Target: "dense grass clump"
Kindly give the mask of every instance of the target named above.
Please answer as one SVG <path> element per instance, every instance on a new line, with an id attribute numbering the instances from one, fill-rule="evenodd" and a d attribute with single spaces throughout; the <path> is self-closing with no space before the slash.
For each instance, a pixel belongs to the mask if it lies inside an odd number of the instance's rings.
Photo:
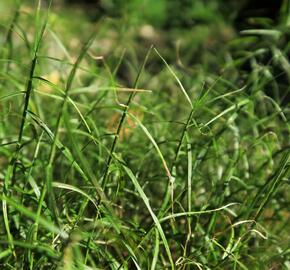
<path id="1" fill-rule="evenodd" d="M 289 182 L 290 131 L 289 118 L 289 42 L 287 38 L 289 30 L 287 3 L 282 5 L 279 22 L 259 19 L 256 28 L 237 32 L 231 23 L 235 20 L 224 15 L 219 1 L 210 0 L 207 6 L 201 1 L 196 1 L 183 19 L 164 17 L 164 10 L 175 6 L 162 1 L 150 14 L 154 1 L 146 1 L 140 6 L 137 1 L 126 2 L 112 18 L 102 18 L 93 23 L 89 22 L 81 9 L 60 8 L 56 3 L 49 5 L 43 1 L 0 1 L 1 16 L 0 85 L 0 191 L 1 205 L 0 236 L 0 269 L 259 269 L 290 269 Z M 146 19 L 142 20 L 139 13 L 143 8 Z"/>

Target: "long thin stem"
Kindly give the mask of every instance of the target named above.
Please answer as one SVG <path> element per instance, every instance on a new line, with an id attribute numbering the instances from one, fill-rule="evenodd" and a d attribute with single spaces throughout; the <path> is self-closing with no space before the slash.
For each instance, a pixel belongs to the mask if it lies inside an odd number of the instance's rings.
<path id="1" fill-rule="evenodd" d="M 131 92 L 125 105 L 124 108 L 122 115 L 119 122 L 115 136 L 112 144 L 110 150 L 109 156 L 106 165 L 105 171 L 102 180 L 102 187 L 105 192 L 109 170 L 113 157 L 119 138 L 120 134 L 129 109 L 129 107 L 136 93 L 137 92 Z M 144 59 L 142 66 L 141 66 L 134 83 L 133 85 L 133 89 L 137 89 L 139 81 L 142 73 L 150 55 L 151 51 L 153 47 L 151 46 L 147 52 L 147 53 Z"/>
<path id="2" fill-rule="evenodd" d="M 2 201 L 2 205 L 3 213 L 5 228 L 7 233 L 8 239 L 9 244 L 11 249 L 14 250 L 13 239 L 10 229 L 8 217 L 7 207 L 6 196 L 9 196 L 9 186 L 12 179 L 12 185 L 15 183 L 14 178 L 16 171 L 16 165 L 22 145 L 23 135 L 27 117 L 27 112 L 29 105 L 29 103 L 33 89 L 33 79 L 36 65 L 37 61 L 37 56 L 40 46 L 40 41 L 42 38 L 46 27 L 46 23 L 44 23 L 40 33 L 39 40 L 36 40 L 37 44 L 38 44 L 35 48 L 33 59 L 32 59 L 28 78 L 25 94 L 24 108 L 23 109 L 22 115 L 16 148 L 16 149 L 10 162 L 7 171 L 5 175 L 3 190 L 4 199 Z M 16 257 L 15 251 L 14 254 Z"/>
<path id="3" fill-rule="evenodd" d="M 55 158 L 56 152 L 56 148 L 59 135 L 59 132 L 63 115 L 66 109 L 67 102 L 69 97 L 69 93 L 79 65 L 96 36 L 96 32 L 94 32 L 87 41 L 84 45 L 76 61 L 73 66 L 68 78 L 64 93 L 64 97 L 60 106 L 60 112 L 58 116 L 52 144 L 50 150 L 48 161 L 45 171 L 45 177 L 46 181 L 45 182 L 47 190 L 47 194 L 49 194 L 48 199 L 48 204 L 52 215 L 55 221 L 58 223 L 58 212 L 55 197 L 52 186 L 53 176 L 53 163 Z"/>
<path id="4" fill-rule="evenodd" d="M 192 109 L 187 119 L 187 120 L 186 124 L 185 124 L 180 137 L 178 145 L 176 149 L 174 158 L 173 162 L 171 166 L 170 173 L 173 174 L 174 169 L 180 153 L 184 139 L 185 139 L 186 133 L 190 124 L 194 113 L 194 109 Z M 165 193 L 166 194 L 162 197 L 164 198 L 161 205 L 158 215 L 159 218 L 162 217 L 167 207 L 170 200 L 171 194 L 171 189 L 173 189 L 172 184 L 170 181 L 168 181 Z"/>

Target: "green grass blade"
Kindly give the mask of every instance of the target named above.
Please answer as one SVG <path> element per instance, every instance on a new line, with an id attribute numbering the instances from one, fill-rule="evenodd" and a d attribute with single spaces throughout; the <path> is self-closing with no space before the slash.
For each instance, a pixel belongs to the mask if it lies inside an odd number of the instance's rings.
<path id="1" fill-rule="evenodd" d="M 132 172 L 129 168 L 123 165 L 122 166 L 131 180 L 139 194 L 149 212 L 152 218 L 159 233 L 165 248 L 170 264 L 172 269 L 175 269 L 174 263 L 172 257 L 168 242 L 165 235 L 161 225 L 157 217 L 151 207 L 148 198 L 144 192 L 138 181 Z"/>

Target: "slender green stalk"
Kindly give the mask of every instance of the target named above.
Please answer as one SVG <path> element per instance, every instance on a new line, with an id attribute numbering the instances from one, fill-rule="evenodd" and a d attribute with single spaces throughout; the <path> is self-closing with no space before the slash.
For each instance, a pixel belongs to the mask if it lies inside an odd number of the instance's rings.
<path id="1" fill-rule="evenodd" d="M 12 180 L 12 186 L 14 183 L 14 178 L 16 171 L 16 163 L 19 157 L 20 152 L 22 144 L 23 136 L 26 121 L 28 106 L 29 108 L 29 103 L 33 89 L 33 78 L 37 61 L 37 57 L 40 46 L 40 42 L 43 36 L 46 27 L 46 23 L 44 23 L 41 29 L 39 40 L 36 40 L 37 45 L 35 48 L 33 59 L 32 59 L 29 73 L 28 78 L 25 94 L 24 106 L 22 114 L 18 138 L 15 151 L 7 169 L 4 182 L 3 191 L 3 196 L 2 205 L 4 221 L 7 234 L 10 246 L 12 250 L 14 250 L 13 237 L 10 231 L 7 209 L 7 204 L 6 199 L 9 195 L 9 186 Z"/>
<path id="2" fill-rule="evenodd" d="M 186 124 L 185 124 L 180 137 L 177 148 L 176 148 L 173 162 L 171 166 L 170 173 L 171 174 L 173 174 L 174 168 L 175 170 L 176 163 L 178 159 L 187 131 L 191 123 L 194 112 L 194 109 L 192 109 L 187 119 Z M 163 199 L 158 215 L 159 218 L 163 216 L 168 206 L 168 204 L 170 200 L 173 188 L 174 183 L 168 181 L 166 189 L 165 194 L 163 197 Z"/>
<path id="3" fill-rule="evenodd" d="M 66 110 L 66 106 L 69 98 L 69 92 L 72 86 L 73 81 L 75 77 L 78 67 L 92 43 L 96 35 L 95 31 L 89 38 L 82 48 L 80 53 L 77 59 L 72 68 L 67 81 L 64 93 L 64 97 L 60 106 L 59 113 L 56 124 L 53 141 L 51 147 L 47 165 L 45 170 L 46 174 L 45 178 L 46 180 L 46 184 L 48 196 L 48 202 L 50 210 L 55 222 L 59 223 L 58 215 L 59 216 L 57 208 L 55 196 L 53 190 L 52 184 L 53 180 L 53 165 L 56 153 L 57 142 L 59 135 L 59 131 L 63 115 Z"/>
<path id="4" fill-rule="evenodd" d="M 102 180 L 102 187 L 105 192 L 109 170 L 118 141 L 124 123 L 129 109 L 129 107 L 136 93 L 135 92 L 131 92 L 125 105 L 120 119 L 119 122 L 113 142 L 111 146 L 108 159 L 106 165 Z M 140 68 L 134 83 L 133 85 L 133 89 L 134 89 L 138 88 L 138 84 L 142 73 L 144 69 L 150 55 L 151 51 L 153 47 L 149 47 L 151 48 L 148 50 L 143 62 L 143 63 Z"/>

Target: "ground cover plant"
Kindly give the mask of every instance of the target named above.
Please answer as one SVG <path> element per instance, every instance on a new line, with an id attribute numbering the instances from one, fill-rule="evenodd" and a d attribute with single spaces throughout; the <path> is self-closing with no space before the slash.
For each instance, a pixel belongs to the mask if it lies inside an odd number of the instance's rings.
<path id="1" fill-rule="evenodd" d="M 228 5 L 223 1 L 98 1 L 98 10 L 79 5 L 69 5 L 69 1 L 12 1 L 0 0 L 0 189 L 1 206 L 0 235 L 0 269 L 286 269 L 290 269 L 289 158 L 290 154 L 289 95 L 289 1 L 281 2 L 274 17 L 242 17 L 238 9 L 234 9 L 235 1 Z"/>

